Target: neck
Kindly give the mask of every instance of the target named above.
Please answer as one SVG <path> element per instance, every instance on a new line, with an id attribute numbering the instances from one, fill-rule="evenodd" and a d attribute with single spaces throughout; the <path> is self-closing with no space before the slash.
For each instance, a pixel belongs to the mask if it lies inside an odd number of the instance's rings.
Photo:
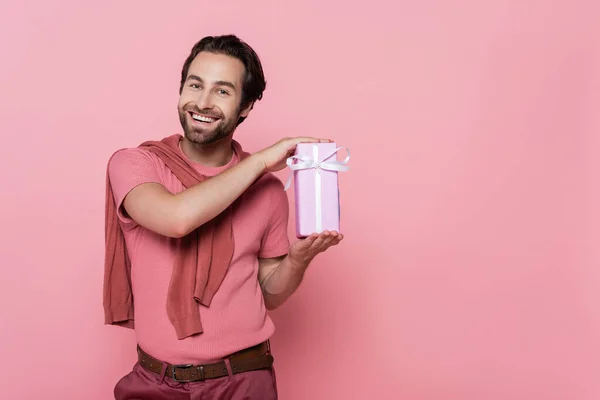
<path id="1" fill-rule="evenodd" d="M 232 140 L 231 136 L 224 138 L 212 143 L 206 144 L 200 144 L 191 142 L 184 136 L 181 142 L 181 150 L 189 159 L 206 166 L 211 167 L 217 167 L 225 165 L 230 161 L 233 156 Z"/>

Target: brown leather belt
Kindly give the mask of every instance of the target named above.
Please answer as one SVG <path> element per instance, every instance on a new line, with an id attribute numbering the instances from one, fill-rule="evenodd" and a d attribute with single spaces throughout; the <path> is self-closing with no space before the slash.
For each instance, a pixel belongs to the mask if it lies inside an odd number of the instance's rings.
<path id="1" fill-rule="evenodd" d="M 196 365 L 191 364 L 177 365 L 166 364 L 166 370 L 165 375 L 178 382 L 191 382 L 228 376 L 227 366 L 224 360 L 212 364 Z M 230 355 L 224 358 L 229 360 L 231 368 L 233 374 L 255 370 L 270 368 L 273 363 L 273 357 L 270 353 L 269 341 L 260 344 Z M 138 346 L 138 360 L 140 365 L 144 368 L 157 374 L 161 374 L 163 369 L 164 363 L 154 358 L 146 353 Z"/>

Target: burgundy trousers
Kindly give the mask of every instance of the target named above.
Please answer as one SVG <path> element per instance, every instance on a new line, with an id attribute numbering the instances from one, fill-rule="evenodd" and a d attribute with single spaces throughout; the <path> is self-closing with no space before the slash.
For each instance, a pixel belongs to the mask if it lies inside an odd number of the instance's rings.
<path id="1" fill-rule="evenodd" d="M 218 378 L 195 382 L 177 382 L 165 374 L 161 375 L 148 371 L 136 362 L 131 372 L 119 380 L 115 387 L 114 392 L 116 400 L 278 400 L 275 372 L 273 368 L 240 373 Z"/>

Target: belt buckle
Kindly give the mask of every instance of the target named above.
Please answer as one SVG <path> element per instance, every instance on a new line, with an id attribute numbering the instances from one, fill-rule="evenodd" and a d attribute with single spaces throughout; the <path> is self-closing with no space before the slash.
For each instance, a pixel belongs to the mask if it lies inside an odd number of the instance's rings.
<path id="1" fill-rule="evenodd" d="M 204 366 L 202 365 L 195 367 L 196 368 L 197 368 L 199 373 L 199 378 L 197 379 L 177 379 L 176 376 L 176 369 L 191 369 L 195 366 L 192 364 L 182 364 L 178 365 L 173 365 L 171 371 L 171 375 L 172 379 L 176 382 L 183 383 L 197 381 L 201 381 L 205 380 Z"/>

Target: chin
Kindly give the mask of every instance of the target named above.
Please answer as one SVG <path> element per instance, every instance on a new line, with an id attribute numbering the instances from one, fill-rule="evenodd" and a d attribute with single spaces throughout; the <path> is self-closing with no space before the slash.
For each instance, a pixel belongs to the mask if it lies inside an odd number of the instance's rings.
<path id="1" fill-rule="evenodd" d="M 185 131 L 185 136 L 190 142 L 203 145 L 210 144 L 218 141 L 224 138 L 224 137 L 217 134 L 219 133 L 211 132 L 186 131 Z"/>

